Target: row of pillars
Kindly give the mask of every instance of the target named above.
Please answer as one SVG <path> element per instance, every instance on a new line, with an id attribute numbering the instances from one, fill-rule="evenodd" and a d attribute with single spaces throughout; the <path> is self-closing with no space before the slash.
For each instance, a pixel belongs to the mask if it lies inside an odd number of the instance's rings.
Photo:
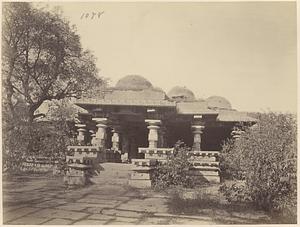
<path id="1" fill-rule="evenodd" d="M 105 147 L 106 134 L 107 122 L 107 118 L 92 118 L 92 120 L 96 122 L 97 132 L 95 133 L 91 129 L 90 131 L 92 139 L 91 142 L 92 145 L 101 147 Z M 161 120 L 146 119 L 147 127 L 149 130 L 148 136 L 149 148 L 158 148 L 159 134 L 158 134 L 161 124 Z M 201 151 L 201 135 L 204 129 L 203 123 L 196 120 L 192 126 L 193 138 L 193 150 Z M 119 150 L 120 131 L 118 127 L 114 127 L 112 133 L 113 131 L 112 140 L 112 149 Z M 76 124 L 76 127 L 78 127 L 78 134 L 77 139 L 79 143 L 83 143 L 85 139 L 86 125 L 84 124 Z M 233 131 L 233 136 L 236 140 L 240 135 L 240 132 Z"/>
<path id="2" fill-rule="evenodd" d="M 96 122 L 97 132 L 95 133 L 91 130 L 88 132 L 91 133 L 91 144 L 94 146 L 105 147 L 106 134 L 107 122 L 107 118 L 92 118 L 92 120 Z M 148 124 L 147 128 L 149 129 L 148 139 L 149 143 L 149 148 L 157 148 L 159 138 L 158 133 L 158 132 L 160 128 L 161 121 L 159 120 L 146 120 L 144 121 Z M 85 124 L 76 124 L 77 129 L 78 133 L 77 139 L 79 143 L 79 144 L 83 144 L 85 140 L 86 126 Z M 112 133 L 113 131 L 112 140 L 112 149 L 117 150 L 119 150 L 119 127 L 114 127 Z"/>
<path id="3" fill-rule="evenodd" d="M 107 122 L 107 118 L 92 118 L 92 120 L 96 122 L 96 125 L 97 129 L 96 133 L 92 130 L 88 130 L 91 135 L 91 144 L 94 146 L 105 147 L 106 134 Z M 85 140 L 86 126 L 85 124 L 76 124 L 77 129 L 78 133 L 77 139 L 79 143 L 79 144 L 83 144 Z M 113 129 L 112 144 L 112 148 L 116 150 L 120 149 L 119 148 L 119 132 L 117 127 Z"/>

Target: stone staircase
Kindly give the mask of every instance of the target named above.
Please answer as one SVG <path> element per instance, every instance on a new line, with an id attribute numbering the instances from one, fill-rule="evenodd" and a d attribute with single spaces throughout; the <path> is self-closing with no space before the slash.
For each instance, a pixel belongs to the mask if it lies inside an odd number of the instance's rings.
<path id="1" fill-rule="evenodd" d="M 92 183 L 98 184 L 102 184 L 123 185 L 127 185 L 131 172 L 132 172 L 133 164 L 117 163 L 100 163 L 99 166 L 101 168 L 100 173 L 99 175 L 95 176 L 90 179 Z"/>

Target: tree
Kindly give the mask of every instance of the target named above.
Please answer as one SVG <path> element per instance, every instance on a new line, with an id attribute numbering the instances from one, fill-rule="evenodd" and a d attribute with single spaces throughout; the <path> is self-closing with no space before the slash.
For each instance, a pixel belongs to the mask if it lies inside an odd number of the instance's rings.
<path id="1" fill-rule="evenodd" d="M 25 103 L 25 111 L 27 115 L 27 121 L 32 123 L 36 116 L 35 112 L 45 100 L 62 99 L 68 97 L 80 97 L 84 92 L 88 91 L 91 87 L 103 84 L 103 80 L 97 77 L 97 69 L 95 63 L 95 57 L 88 51 L 84 51 L 81 47 L 80 38 L 76 33 L 75 27 L 70 25 L 61 15 L 57 13 L 35 8 L 29 3 L 20 3 L 12 2 L 3 4 L 3 34 L 2 38 L 3 52 L 3 79 L 5 104 L 14 118 L 18 116 L 16 108 L 21 102 Z"/>
<path id="2" fill-rule="evenodd" d="M 229 187 L 223 186 L 223 190 L 230 200 L 238 199 L 239 200 L 248 200 L 252 201 L 261 208 L 268 210 L 278 210 L 290 213 L 286 216 L 292 217 L 296 212 L 297 190 L 297 165 L 296 116 L 285 114 L 267 113 L 269 114 L 258 114 L 256 117 L 260 120 L 257 124 L 246 130 L 237 141 L 229 141 L 224 146 L 222 152 L 223 162 L 234 180 L 240 181 Z"/>
<path id="3" fill-rule="evenodd" d="M 8 2 L 3 4 L 2 37 L 2 66 L 3 92 L 3 114 L 4 168 L 16 170 L 21 165 L 27 155 L 44 151 L 50 155 L 55 150 L 62 150 L 67 144 L 68 127 L 64 127 L 65 119 L 61 119 L 51 125 L 34 121 L 42 114 L 37 114 L 38 109 L 46 100 L 59 100 L 72 97 L 81 97 L 94 88 L 103 88 L 105 81 L 97 76 L 96 59 L 90 52 L 81 48 L 80 37 L 76 33 L 76 29 L 65 20 L 60 13 L 33 7 L 32 3 L 22 2 Z M 59 143 L 54 142 L 62 139 Z"/>

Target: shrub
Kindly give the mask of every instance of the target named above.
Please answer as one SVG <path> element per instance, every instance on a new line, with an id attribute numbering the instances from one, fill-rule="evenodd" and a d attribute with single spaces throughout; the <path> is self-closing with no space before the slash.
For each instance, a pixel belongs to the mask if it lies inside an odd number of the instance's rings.
<path id="1" fill-rule="evenodd" d="M 193 180 L 190 176 L 188 176 L 187 172 L 191 165 L 188 160 L 188 153 L 189 149 L 183 143 L 179 142 L 175 144 L 174 150 L 174 155 L 170 157 L 165 164 L 158 164 L 154 170 L 153 179 L 153 187 L 158 190 L 161 190 L 171 186 L 176 186 L 180 185 L 186 187 L 194 187 Z"/>
<path id="2" fill-rule="evenodd" d="M 269 114 L 258 114 L 259 123 L 246 130 L 237 141 L 230 140 L 223 146 L 222 155 L 223 168 L 227 168 L 227 176 L 233 179 L 244 181 L 244 184 L 231 186 L 222 185 L 222 190 L 229 200 L 242 200 L 250 199 L 259 207 L 266 210 L 284 210 L 288 207 L 295 212 L 296 208 L 296 166 L 297 162 L 296 139 L 296 121 L 295 116 L 286 114 L 267 113 Z"/>

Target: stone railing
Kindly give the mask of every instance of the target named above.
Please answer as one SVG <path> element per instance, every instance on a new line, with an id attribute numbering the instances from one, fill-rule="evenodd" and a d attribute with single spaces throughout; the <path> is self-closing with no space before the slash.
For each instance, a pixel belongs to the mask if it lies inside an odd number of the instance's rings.
<path id="1" fill-rule="evenodd" d="M 174 153 L 174 148 L 138 148 L 138 152 L 140 153 L 149 154 L 155 154 L 160 155 L 158 154 L 165 155 L 170 155 Z"/>
<path id="2" fill-rule="evenodd" d="M 145 154 L 145 159 L 132 159 L 132 164 L 136 165 L 133 169 L 129 183 L 132 186 L 140 188 L 149 187 L 151 186 L 152 179 L 153 175 L 153 171 L 155 167 L 158 163 L 163 164 L 167 163 L 169 159 L 174 153 L 174 148 L 138 148 L 138 152 Z M 191 168 L 189 169 L 187 174 L 191 176 L 194 180 L 200 184 L 204 181 L 209 182 L 215 183 L 219 183 L 220 179 L 219 172 L 220 172 L 218 159 L 219 155 L 219 151 L 188 151 L 189 159 L 190 164 L 191 162 Z"/>
<path id="3" fill-rule="evenodd" d="M 42 157 L 28 157 L 23 163 L 22 169 L 25 171 L 42 172 L 54 171 L 52 172 L 55 173 L 55 171 L 58 165 L 59 161 L 59 159 L 58 158 Z"/>

